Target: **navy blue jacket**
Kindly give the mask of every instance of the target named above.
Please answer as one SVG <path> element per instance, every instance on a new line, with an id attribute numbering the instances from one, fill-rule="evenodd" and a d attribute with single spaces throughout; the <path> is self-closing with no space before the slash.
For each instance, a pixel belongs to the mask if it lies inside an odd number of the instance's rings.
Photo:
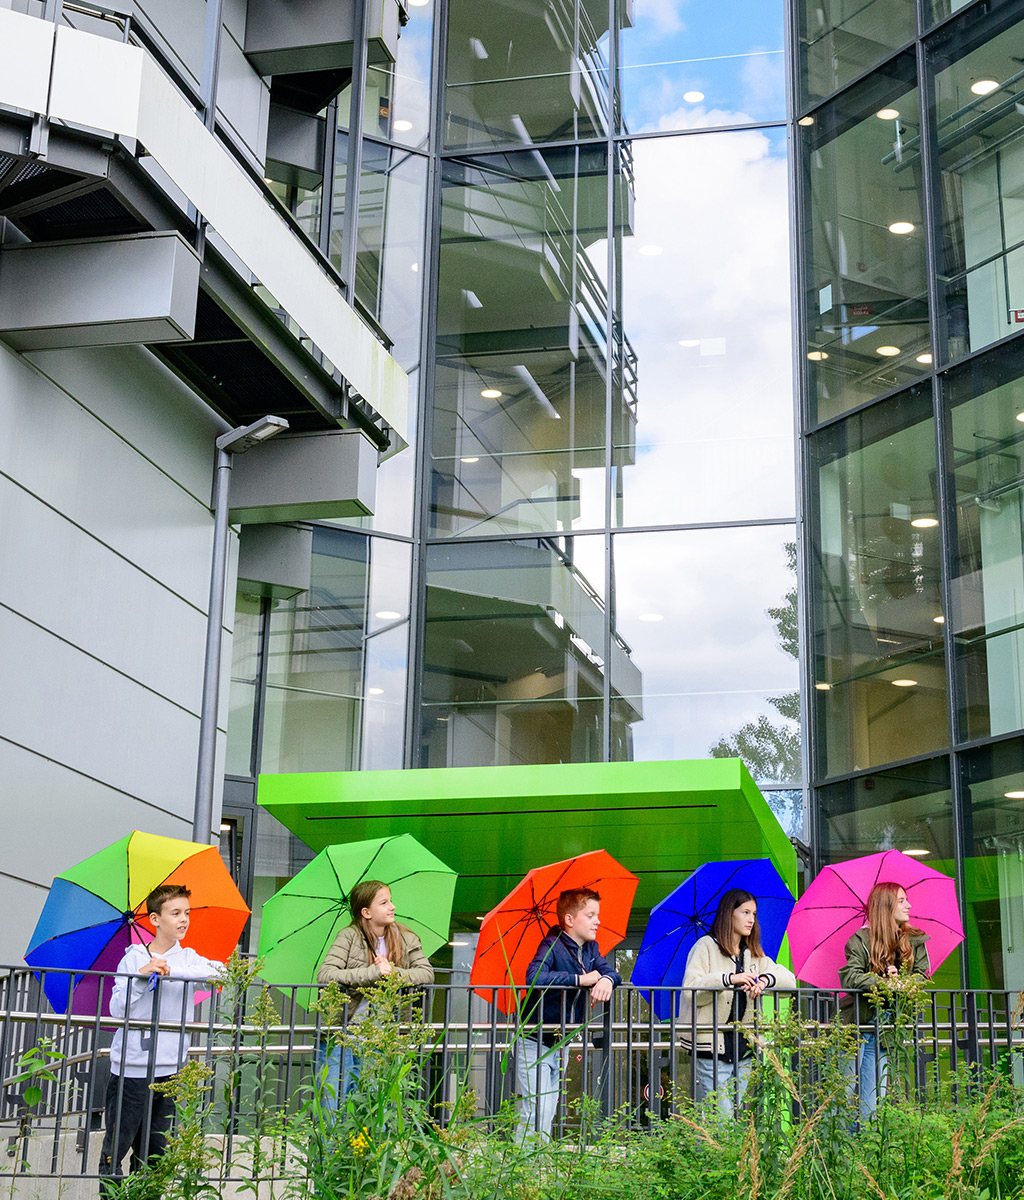
<path id="1" fill-rule="evenodd" d="M 523 1019 L 530 1019 L 539 1014 L 543 1023 L 560 1024 L 563 1018 L 563 1004 L 566 1026 L 578 1025 L 584 1021 L 589 1003 L 589 988 L 575 987 L 578 977 L 594 970 L 609 978 L 615 987 L 622 983 L 621 977 L 602 956 L 595 941 L 584 943 L 582 947 L 559 927 L 554 925 L 541 942 L 526 972 L 526 984 L 529 990 L 523 1008 Z M 559 1036 L 554 1030 L 543 1035 L 544 1044 L 552 1044 Z M 544 987 L 552 987 L 550 991 L 542 993 Z M 562 991 L 564 986 L 575 990 Z"/>

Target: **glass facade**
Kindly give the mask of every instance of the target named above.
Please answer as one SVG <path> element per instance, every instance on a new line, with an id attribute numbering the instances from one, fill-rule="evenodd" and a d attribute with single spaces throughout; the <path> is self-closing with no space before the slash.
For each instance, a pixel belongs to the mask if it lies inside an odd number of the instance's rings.
<path id="1" fill-rule="evenodd" d="M 944 966 L 942 981 L 1019 987 L 1024 703 L 1024 344 L 1022 153 L 1024 0 L 884 0 L 659 5 L 615 0 L 509 9 L 491 0 L 413 2 L 394 62 L 371 62 L 324 117 L 337 125 L 319 185 L 307 178 L 278 192 L 382 329 L 414 382 L 412 434 L 380 467 L 375 515 L 316 527 L 310 588 L 291 601 L 239 598 L 228 773 L 240 785 L 258 772 L 613 761 L 739 755 L 747 762 L 787 831 L 811 842 L 812 867 L 896 845 L 957 879 L 969 933 L 962 955 Z M 266 844 L 257 874 L 289 874 L 302 855 Z"/>
<path id="2" fill-rule="evenodd" d="M 1020 188 L 1023 4 L 800 4 L 795 123 L 799 144 L 797 208 L 802 305 L 802 442 L 807 651 L 805 673 L 815 851 L 820 864 L 896 846 L 957 879 L 967 934 L 959 963 L 946 962 L 940 980 L 1014 989 L 1021 987 L 1021 805 L 1024 794 L 1020 732 L 1024 725 L 1024 536 L 1021 523 L 1024 427 L 1024 290 Z"/>

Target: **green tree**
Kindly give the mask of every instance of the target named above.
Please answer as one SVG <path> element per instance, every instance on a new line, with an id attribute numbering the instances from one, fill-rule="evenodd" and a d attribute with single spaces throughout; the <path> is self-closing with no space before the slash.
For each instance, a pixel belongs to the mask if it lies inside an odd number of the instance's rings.
<path id="1" fill-rule="evenodd" d="M 801 773 L 800 704 L 799 691 L 768 698 L 769 702 L 787 723 L 775 723 L 763 714 L 712 745 L 709 752 L 715 758 L 740 757 L 757 781 L 785 783 L 799 780 Z M 775 625 L 781 650 L 795 660 L 798 656 L 798 598 L 796 574 L 796 543 L 788 541 L 783 548 L 794 581 L 780 605 L 765 610 Z"/>

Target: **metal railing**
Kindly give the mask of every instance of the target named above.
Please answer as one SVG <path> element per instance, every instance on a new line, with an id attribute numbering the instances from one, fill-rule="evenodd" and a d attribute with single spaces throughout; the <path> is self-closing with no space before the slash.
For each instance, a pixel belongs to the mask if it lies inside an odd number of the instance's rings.
<path id="1" fill-rule="evenodd" d="M 277 1110 L 298 1112 L 314 1093 L 318 1046 L 353 1032 L 344 1025 L 327 1027 L 314 1006 L 319 989 L 306 986 L 264 988 L 259 981 L 206 994 L 195 1006 L 184 988 L 182 1010 L 168 1020 L 167 1005 L 152 1004 L 154 1014 L 141 1020 L 102 1015 L 115 975 L 46 971 L 45 983 L 70 989 L 83 974 L 100 976 L 95 1012 L 55 1013 L 44 997 L 43 979 L 23 967 L 0 967 L 0 1137 L 7 1143 L 6 1163 L 0 1157 L 0 1177 L 96 1178 L 114 1032 L 144 1031 L 152 1048 L 145 1069 L 148 1083 L 156 1078 L 156 1033 L 185 1030 L 192 1041 L 186 1055 L 211 1067 L 215 1084 L 207 1114 L 208 1136 L 219 1151 L 221 1181 L 241 1178 L 234 1166 L 252 1135 L 253 1097 Z M 557 1137 L 578 1122 L 580 1097 L 591 1097 L 590 1109 L 640 1130 L 705 1099 L 693 1053 L 734 1033 L 735 1027 L 719 1021 L 717 1004 L 702 1025 L 691 994 L 669 989 L 671 1016 L 659 1021 L 648 1001 L 652 994 L 623 984 L 607 1004 L 588 1007 L 581 1024 L 572 1010 L 579 989 L 553 989 L 525 999 L 520 1020 L 472 991 L 465 974 L 440 972 L 434 985 L 407 993 L 418 1038 L 418 1093 L 438 1124 L 445 1124 L 452 1102 L 471 1088 L 478 1117 L 491 1119 L 515 1096 L 516 1060 L 528 1040 L 536 1040 L 539 1056 L 558 1055 L 561 1090 L 552 1130 Z M 901 1065 L 876 1061 L 876 1078 L 925 1104 L 954 1088 L 997 1077 L 1024 1088 L 1024 991 L 930 990 L 905 1039 Z M 823 1065 L 813 1050 L 842 1020 L 857 1022 L 861 1041 L 881 1038 L 888 1024 L 875 1006 L 835 992 L 808 989 L 766 994 L 752 1005 L 752 1057 L 771 1054 L 785 1072 L 795 1120 Z M 728 1070 L 718 1079 L 720 1059 L 710 1059 L 711 1086 L 741 1090 Z M 535 1004 L 560 1016 L 538 1027 Z M 852 1050 L 848 1050 L 851 1095 L 857 1090 Z M 120 1121 L 120 1090 L 114 1087 L 114 1122 Z"/>

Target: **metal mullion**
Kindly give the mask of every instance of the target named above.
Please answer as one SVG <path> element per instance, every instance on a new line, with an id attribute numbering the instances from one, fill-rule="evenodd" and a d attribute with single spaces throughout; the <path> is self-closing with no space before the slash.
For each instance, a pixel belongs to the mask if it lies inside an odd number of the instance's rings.
<path id="1" fill-rule="evenodd" d="M 615 618 L 615 602 L 612 530 L 614 472 L 613 467 L 613 405 L 615 401 L 615 382 L 620 366 L 621 322 L 617 325 L 615 317 L 622 312 L 621 273 L 618 268 L 615 170 L 617 145 L 615 140 L 617 111 L 615 101 L 619 94 L 619 59 L 618 0 L 607 0 L 607 16 L 609 33 L 609 58 L 607 108 L 609 115 L 605 146 L 606 160 L 606 223 L 607 227 L 605 329 L 606 345 L 604 522 L 604 590 L 602 718 L 602 762 L 611 761 L 611 664 L 613 644 L 612 624 Z M 577 178 L 580 151 L 576 149 Z"/>
<path id="2" fill-rule="evenodd" d="M 331 231 L 333 219 L 336 179 L 336 166 L 338 131 L 338 102 L 335 96 L 327 106 L 322 169 L 321 202 L 319 237 L 319 248 L 323 256 L 329 260 Z"/>
<path id="3" fill-rule="evenodd" d="M 953 608 L 952 573 L 956 552 L 954 533 L 956 525 L 955 488 L 953 484 L 953 442 L 949 433 L 942 378 L 933 372 L 938 359 L 939 339 L 944 331 L 945 322 L 939 294 L 938 271 L 940 263 L 939 240 L 939 216 L 934 81 L 928 69 L 928 61 L 924 43 L 917 43 L 917 68 L 921 131 L 922 199 L 926 234 L 925 247 L 932 363 L 932 404 L 937 472 L 937 497 L 940 522 L 940 594 L 945 623 L 943 627 L 943 644 L 946 678 L 948 746 L 956 746 L 959 733 L 962 690 L 958 674 L 952 616 Z M 964 918 L 965 896 L 963 820 L 964 797 L 958 756 L 951 748 L 948 752 L 952 806 L 954 855 L 958 901 Z M 969 962 L 966 938 L 958 948 L 962 980 L 968 980 Z"/>
<path id="4" fill-rule="evenodd" d="M 413 516 L 413 547 L 410 584 L 410 608 L 404 750 L 403 762 L 406 768 L 419 767 L 420 716 L 425 650 L 427 555 L 426 532 L 429 528 L 429 514 L 431 469 L 430 452 L 433 423 L 433 400 L 436 371 L 436 326 L 440 241 L 442 160 L 439 153 L 444 119 L 444 51 L 447 43 L 448 9 L 444 0 L 437 0 L 434 13 L 431 72 L 431 114 L 427 144 L 428 157 L 425 203 L 420 335 L 419 401 L 416 428 Z"/>

